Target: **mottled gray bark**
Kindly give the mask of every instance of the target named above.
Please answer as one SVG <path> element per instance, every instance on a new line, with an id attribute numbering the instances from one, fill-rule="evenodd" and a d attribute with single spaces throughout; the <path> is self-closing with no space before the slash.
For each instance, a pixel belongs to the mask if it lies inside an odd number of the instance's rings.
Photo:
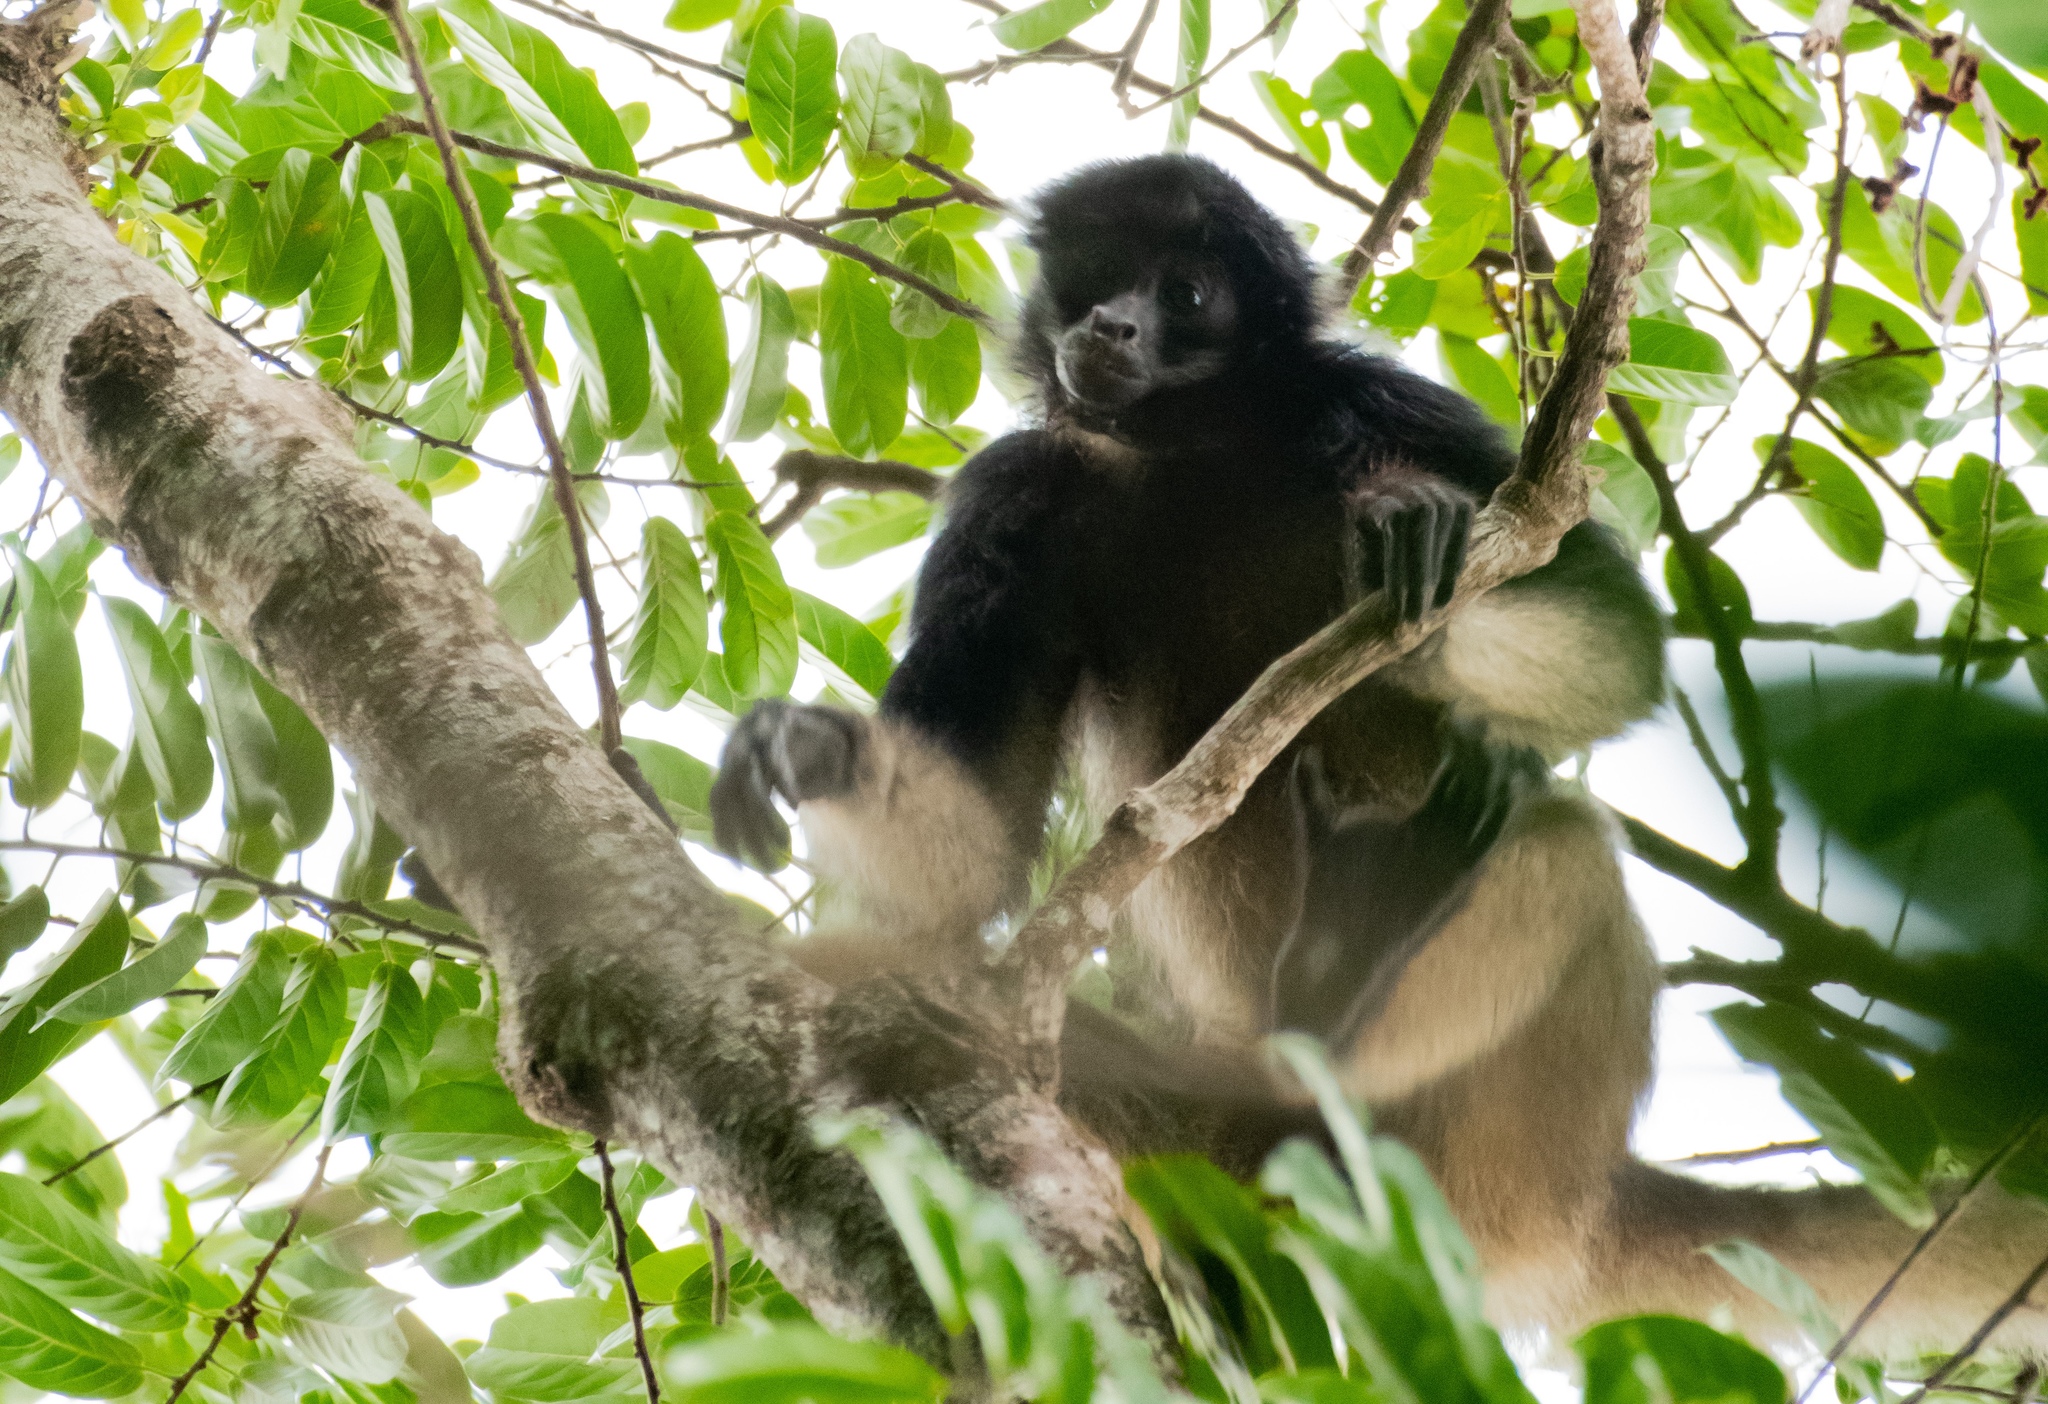
<path id="1" fill-rule="evenodd" d="M 75 149 L 56 114 L 50 64 L 70 37 L 49 7 L 0 35 L 0 406 L 136 572 L 208 620 L 296 700 L 346 756 L 382 815 L 411 840 L 488 946 L 502 987 L 504 1064 L 515 1091 L 544 1118 L 638 1145 L 740 1229 L 786 1284 L 834 1328 L 883 1333 L 944 1364 L 952 1355 L 897 1238 L 855 1162 L 813 1146 L 812 1117 L 873 1104 L 917 1120 L 981 1182 L 1007 1196 L 1062 1265 L 1098 1276 L 1125 1321 L 1164 1356 L 1171 1343 L 1161 1304 L 1121 1220 L 1118 1167 L 1014 1072 L 1004 1021 L 942 1010 L 896 984 L 875 982 L 838 994 L 789 965 L 747 930 L 575 724 L 500 625 L 474 556 L 355 458 L 350 424 L 323 390 L 263 375 L 168 275 L 122 248 L 84 198 Z"/>

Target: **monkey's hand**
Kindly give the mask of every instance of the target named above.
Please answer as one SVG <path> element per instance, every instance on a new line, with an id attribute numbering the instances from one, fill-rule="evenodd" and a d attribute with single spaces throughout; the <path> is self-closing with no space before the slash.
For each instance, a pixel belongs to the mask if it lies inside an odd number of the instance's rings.
<path id="1" fill-rule="evenodd" d="M 865 735 L 865 722 L 856 715 L 827 707 L 765 701 L 757 703 L 729 735 L 709 798 L 716 848 L 769 873 L 789 864 L 791 830 L 774 803 L 778 796 L 792 805 L 846 793 L 855 788 Z"/>
<path id="2" fill-rule="evenodd" d="M 1526 748 L 1489 744 L 1477 728 L 1453 724 L 1444 727 L 1444 756 L 1423 801 L 1404 826 L 1407 846 L 1416 854 L 1434 853 L 1470 872 L 1492 848 L 1513 811 L 1525 796 L 1541 790 L 1548 769 L 1539 754 Z"/>
<path id="3" fill-rule="evenodd" d="M 1384 588 L 1398 620 L 1418 621 L 1427 610 L 1441 607 L 1450 601 L 1464 560 L 1474 508 L 1471 497 L 1456 486 L 1431 474 L 1384 468 L 1369 474 L 1351 494 L 1352 515 L 1361 549 L 1360 584 L 1367 592 Z"/>

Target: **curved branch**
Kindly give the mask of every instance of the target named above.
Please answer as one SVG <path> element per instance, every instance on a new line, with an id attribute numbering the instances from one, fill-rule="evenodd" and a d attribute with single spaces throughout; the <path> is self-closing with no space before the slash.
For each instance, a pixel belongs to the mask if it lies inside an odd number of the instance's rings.
<path id="1" fill-rule="evenodd" d="M 931 471 L 894 460 L 865 461 L 796 448 L 783 454 L 772 468 L 777 481 L 796 488 L 789 501 L 761 527 L 771 541 L 795 524 L 835 488 L 863 492 L 905 491 L 933 501 L 942 493 L 946 480 Z"/>

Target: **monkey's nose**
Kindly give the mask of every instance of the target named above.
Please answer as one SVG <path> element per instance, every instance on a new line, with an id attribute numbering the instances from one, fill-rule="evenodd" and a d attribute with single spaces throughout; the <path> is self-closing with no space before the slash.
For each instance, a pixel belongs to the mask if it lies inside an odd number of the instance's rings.
<path id="1" fill-rule="evenodd" d="M 1103 339 L 1115 342 L 1128 342 L 1136 339 L 1138 328 L 1135 322 L 1107 311 L 1099 305 L 1091 310 L 1088 326 L 1093 334 Z"/>

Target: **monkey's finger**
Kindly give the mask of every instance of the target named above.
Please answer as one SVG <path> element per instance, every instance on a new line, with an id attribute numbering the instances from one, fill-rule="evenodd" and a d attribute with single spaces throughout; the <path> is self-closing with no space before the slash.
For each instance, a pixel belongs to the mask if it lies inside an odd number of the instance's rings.
<path id="1" fill-rule="evenodd" d="M 1463 565 L 1469 542 L 1472 513 L 1471 503 L 1461 499 L 1454 503 L 1442 550 L 1442 570 L 1434 602 L 1435 607 L 1441 608 L 1449 603 L 1454 593 Z"/>
<path id="2" fill-rule="evenodd" d="M 1408 575 L 1407 542 L 1402 519 L 1397 516 L 1383 525 L 1382 536 L 1384 561 L 1383 586 L 1387 594 L 1389 608 L 1397 619 L 1406 619 L 1404 590 Z"/>
<path id="3" fill-rule="evenodd" d="M 1433 498 L 1428 500 L 1413 514 L 1415 519 L 1412 562 L 1414 573 L 1409 618 L 1418 619 L 1431 607 L 1436 595 L 1442 554 L 1440 532 L 1446 513 L 1444 504 Z"/>

